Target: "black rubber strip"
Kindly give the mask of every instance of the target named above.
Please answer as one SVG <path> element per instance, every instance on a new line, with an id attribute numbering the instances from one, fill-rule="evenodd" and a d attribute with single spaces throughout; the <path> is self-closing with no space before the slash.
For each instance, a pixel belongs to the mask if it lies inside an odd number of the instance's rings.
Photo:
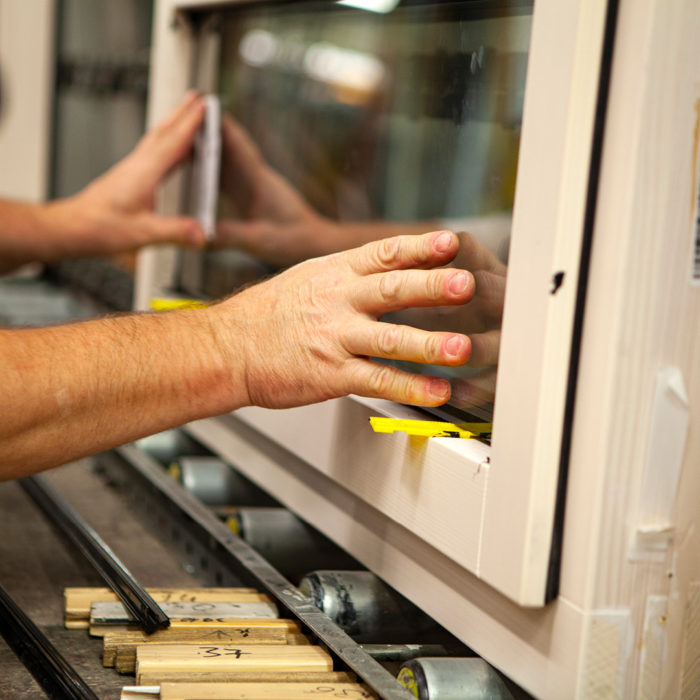
<path id="1" fill-rule="evenodd" d="M 595 218 L 603 151 L 604 134 L 612 70 L 614 47 L 617 24 L 619 0 L 608 0 L 602 50 L 589 175 L 577 292 L 572 334 L 572 340 L 565 408 L 564 423 L 560 454 L 559 476 L 556 498 L 552 538 L 545 595 L 545 602 L 550 602 L 558 596 L 563 538 L 564 514 L 574 416 L 574 412 L 583 329 L 583 324 Z"/>
<path id="2" fill-rule="evenodd" d="M 94 567 L 106 583 L 124 604 L 128 612 L 147 634 L 169 626 L 170 622 L 168 617 L 101 538 L 78 514 L 48 483 L 43 476 L 25 477 L 18 482 L 51 520 L 71 541 Z"/>
<path id="3" fill-rule="evenodd" d="M 50 698 L 56 698 L 60 700 L 98 700 L 98 697 L 8 594 L 0 585 L 0 632 L 10 647 Z"/>

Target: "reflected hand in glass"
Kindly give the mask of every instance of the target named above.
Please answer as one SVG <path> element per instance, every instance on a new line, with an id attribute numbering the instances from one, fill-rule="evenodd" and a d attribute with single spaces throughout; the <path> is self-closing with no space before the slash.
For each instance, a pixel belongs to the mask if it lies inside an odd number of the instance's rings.
<path id="1" fill-rule="evenodd" d="M 323 242 L 333 237 L 335 224 L 310 207 L 288 181 L 266 163 L 256 145 L 245 130 L 226 113 L 222 118 L 222 195 L 227 199 L 232 212 L 218 221 L 216 247 L 236 247 L 253 255 L 265 263 L 275 267 L 286 267 L 309 258 L 336 251 Z"/>

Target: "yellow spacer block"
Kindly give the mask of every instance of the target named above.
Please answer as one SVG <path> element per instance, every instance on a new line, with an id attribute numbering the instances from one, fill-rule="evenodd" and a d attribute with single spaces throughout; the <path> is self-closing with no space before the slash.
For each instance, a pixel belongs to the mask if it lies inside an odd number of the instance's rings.
<path id="1" fill-rule="evenodd" d="M 209 303 L 194 299 L 163 298 L 158 297 L 154 298 L 151 298 L 150 303 L 151 309 L 158 312 L 162 312 L 175 310 L 192 309 L 198 309 L 205 308 L 210 305 Z"/>
<path id="2" fill-rule="evenodd" d="M 375 432 L 382 433 L 392 433 L 396 431 L 404 432 L 411 436 L 432 437 L 454 437 L 466 439 L 484 437 L 490 435 L 492 428 L 492 423 L 454 423 L 438 421 L 395 419 L 384 417 L 370 417 L 370 425 Z"/>

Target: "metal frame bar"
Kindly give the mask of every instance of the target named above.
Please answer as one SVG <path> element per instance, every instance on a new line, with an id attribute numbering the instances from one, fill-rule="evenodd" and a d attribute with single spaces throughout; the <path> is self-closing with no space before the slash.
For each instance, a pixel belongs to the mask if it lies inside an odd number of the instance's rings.
<path id="1" fill-rule="evenodd" d="M 71 541 L 81 552 L 120 599 L 128 611 L 143 628 L 145 632 L 150 634 L 158 629 L 168 627 L 170 623 L 169 618 L 102 539 L 48 483 L 43 476 L 34 476 L 21 479 L 19 483 L 51 520 Z"/>
<path id="2" fill-rule="evenodd" d="M 0 585 L 0 632 L 10 647 L 49 697 L 70 700 L 98 700 L 98 696 L 93 691 L 10 596 L 4 588 Z"/>

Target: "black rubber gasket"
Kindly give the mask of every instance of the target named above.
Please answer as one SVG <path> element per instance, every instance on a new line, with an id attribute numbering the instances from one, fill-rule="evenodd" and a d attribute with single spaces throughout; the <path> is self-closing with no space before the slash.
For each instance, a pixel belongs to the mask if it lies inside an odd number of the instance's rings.
<path id="1" fill-rule="evenodd" d="M 170 622 L 168 617 L 102 539 L 48 483 L 43 476 L 24 477 L 19 482 L 23 488 L 50 519 L 69 539 L 81 552 L 123 603 L 129 613 L 147 634 L 169 626 Z"/>
<path id="2" fill-rule="evenodd" d="M 563 536 L 565 503 L 573 426 L 574 413 L 587 287 L 603 150 L 604 133 L 612 70 L 612 65 L 618 14 L 619 0 L 609 0 L 606 14 L 592 144 L 579 271 L 572 335 L 572 340 L 560 455 L 559 476 L 556 495 L 554 521 L 544 602 L 550 602 L 558 596 Z"/>
<path id="3" fill-rule="evenodd" d="M 4 588 L 0 585 L 0 632 L 9 646 L 49 697 L 64 700 L 98 700 L 98 696 L 93 691 L 10 596 Z"/>

